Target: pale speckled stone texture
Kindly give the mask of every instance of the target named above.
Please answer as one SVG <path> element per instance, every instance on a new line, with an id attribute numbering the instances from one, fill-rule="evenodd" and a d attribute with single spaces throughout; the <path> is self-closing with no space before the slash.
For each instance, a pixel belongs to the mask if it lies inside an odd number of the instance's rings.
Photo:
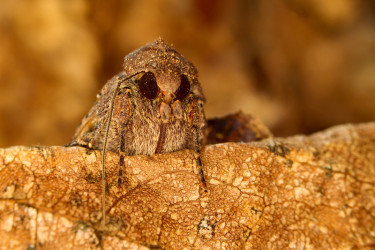
<path id="1" fill-rule="evenodd" d="M 28 247 L 44 249 L 73 248 L 77 249 L 120 248 L 140 249 L 150 247 L 159 247 L 169 249 L 195 248 L 228 249 L 238 248 L 273 249 L 297 248 L 336 249 L 373 247 L 375 243 L 375 123 L 354 125 L 342 125 L 312 135 L 267 139 L 259 142 L 218 144 L 208 146 L 201 152 L 208 186 L 208 193 L 203 192 L 194 164 L 193 153 L 187 150 L 168 154 L 127 157 L 126 162 L 126 174 L 128 186 L 117 187 L 117 169 L 118 155 L 109 152 L 107 174 L 107 209 L 108 224 L 104 230 L 100 226 L 101 211 L 100 152 L 77 147 L 47 147 L 29 148 L 17 146 L 0 150 L 0 248 L 24 249 Z"/>

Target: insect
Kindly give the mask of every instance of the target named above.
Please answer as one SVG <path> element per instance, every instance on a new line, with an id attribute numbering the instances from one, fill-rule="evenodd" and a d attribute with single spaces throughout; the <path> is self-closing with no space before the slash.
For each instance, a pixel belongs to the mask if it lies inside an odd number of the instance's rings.
<path id="1" fill-rule="evenodd" d="M 198 78 L 198 73 L 195 66 L 160 38 L 127 55 L 124 60 L 123 71 L 108 81 L 101 90 L 94 105 L 78 127 L 69 146 L 78 145 L 93 149 L 102 150 L 102 186 L 103 190 L 102 205 L 102 222 L 105 226 L 105 173 L 106 151 L 112 151 L 120 154 L 119 163 L 119 185 L 121 185 L 123 171 L 125 163 L 124 157 L 134 155 L 147 155 L 171 152 L 184 149 L 193 149 L 201 182 L 205 191 L 207 190 L 200 155 L 200 148 L 203 142 L 206 124 L 203 106 L 205 99 Z"/>

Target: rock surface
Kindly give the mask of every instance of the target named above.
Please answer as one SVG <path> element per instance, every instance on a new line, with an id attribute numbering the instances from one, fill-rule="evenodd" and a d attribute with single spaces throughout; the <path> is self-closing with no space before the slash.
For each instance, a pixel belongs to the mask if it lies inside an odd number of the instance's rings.
<path id="1" fill-rule="evenodd" d="M 77 147 L 27 147 L 17 146 L 0 150 L 0 248 L 18 249 L 35 248 L 41 249 L 152 248 L 159 247 L 165 249 L 199 248 L 224 249 L 244 248 L 265 249 L 275 248 L 280 249 L 293 248 L 337 249 L 375 247 L 375 123 L 354 125 L 342 125 L 308 136 L 267 139 L 259 142 L 207 145 L 201 154 L 208 186 L 208 193 L 203 192 L 195 167 L 192 152 L 188 150 L 151 156 L 135 156 L 126 158 L 125 185 L 117 188 L 118 155 L 109 152 L 107 158 L 107 224 L 105 228 L 100 227 L 101 211 L 101 152 Z"/>

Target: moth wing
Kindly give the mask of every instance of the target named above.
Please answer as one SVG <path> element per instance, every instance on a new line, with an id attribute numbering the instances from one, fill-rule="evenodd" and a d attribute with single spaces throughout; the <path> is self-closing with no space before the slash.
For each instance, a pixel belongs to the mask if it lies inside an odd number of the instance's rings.
<path id="1" fill-rule="evenodd" d="M 129 117 L 121 117 L 125 121 L 118 121 L 118 119 L 114 119 L 110 116 L 116 115 L 117 106 L 124 102 L 120 100 L 113 100 L 123 97 L 123 95 L 115 95 L 115 92 L 118 91 L 118 87 L 124 80 L 126 78 L 123 72 L 115 76 L 104 85 L 96 101 L 91 109 L 86 116 L 85 116 L 76 130 L 68 146 L 82 146 L 88 148 L 99 150 L 102 149 L 106 132 L 107 131 L 106 127 L 109 119 L 111 119 L 110 124 L 111 127 L 118 127 L 120 122 L 125 122 Z M 110 134 L 110 138 L 114 136 Z M 118 151 L 118 149 L 110 151 Z M 111 148 L 115 148 L 112 145 Z M 113 114 L 111 114 L 113 109 Z"/>

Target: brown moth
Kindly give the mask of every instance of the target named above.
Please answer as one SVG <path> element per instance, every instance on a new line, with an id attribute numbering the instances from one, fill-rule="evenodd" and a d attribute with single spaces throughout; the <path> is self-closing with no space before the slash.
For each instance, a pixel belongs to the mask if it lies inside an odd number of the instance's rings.
<path id="1" fill-rule="evenodd" d="M 69 145 L 78 145 L 93 149 L 102 150 L 102 166 L 103 196 L 102 205 L 103 213 L 102 222 L 105 223 L 105 159 L 107 150 L 120 153 L 119 168 L 119 186 L 121 183 L 121 178 L 124 165 L 124 156 L 139 155 L 147 155 L 171 152 L 184 149 L 194 149 L 196 162 L 202 184 L 206 191 L 206 186 L 200 158 L 200 148 L 203 142 L 206 123 L 203 107 L 205 100 L 198 78 L 198 73 L 195 66 L 160 38 L 127 55 L 124 60 L 123 71 L 108 81 L 101 90 L 94 105 L 78 127 Z"/>

